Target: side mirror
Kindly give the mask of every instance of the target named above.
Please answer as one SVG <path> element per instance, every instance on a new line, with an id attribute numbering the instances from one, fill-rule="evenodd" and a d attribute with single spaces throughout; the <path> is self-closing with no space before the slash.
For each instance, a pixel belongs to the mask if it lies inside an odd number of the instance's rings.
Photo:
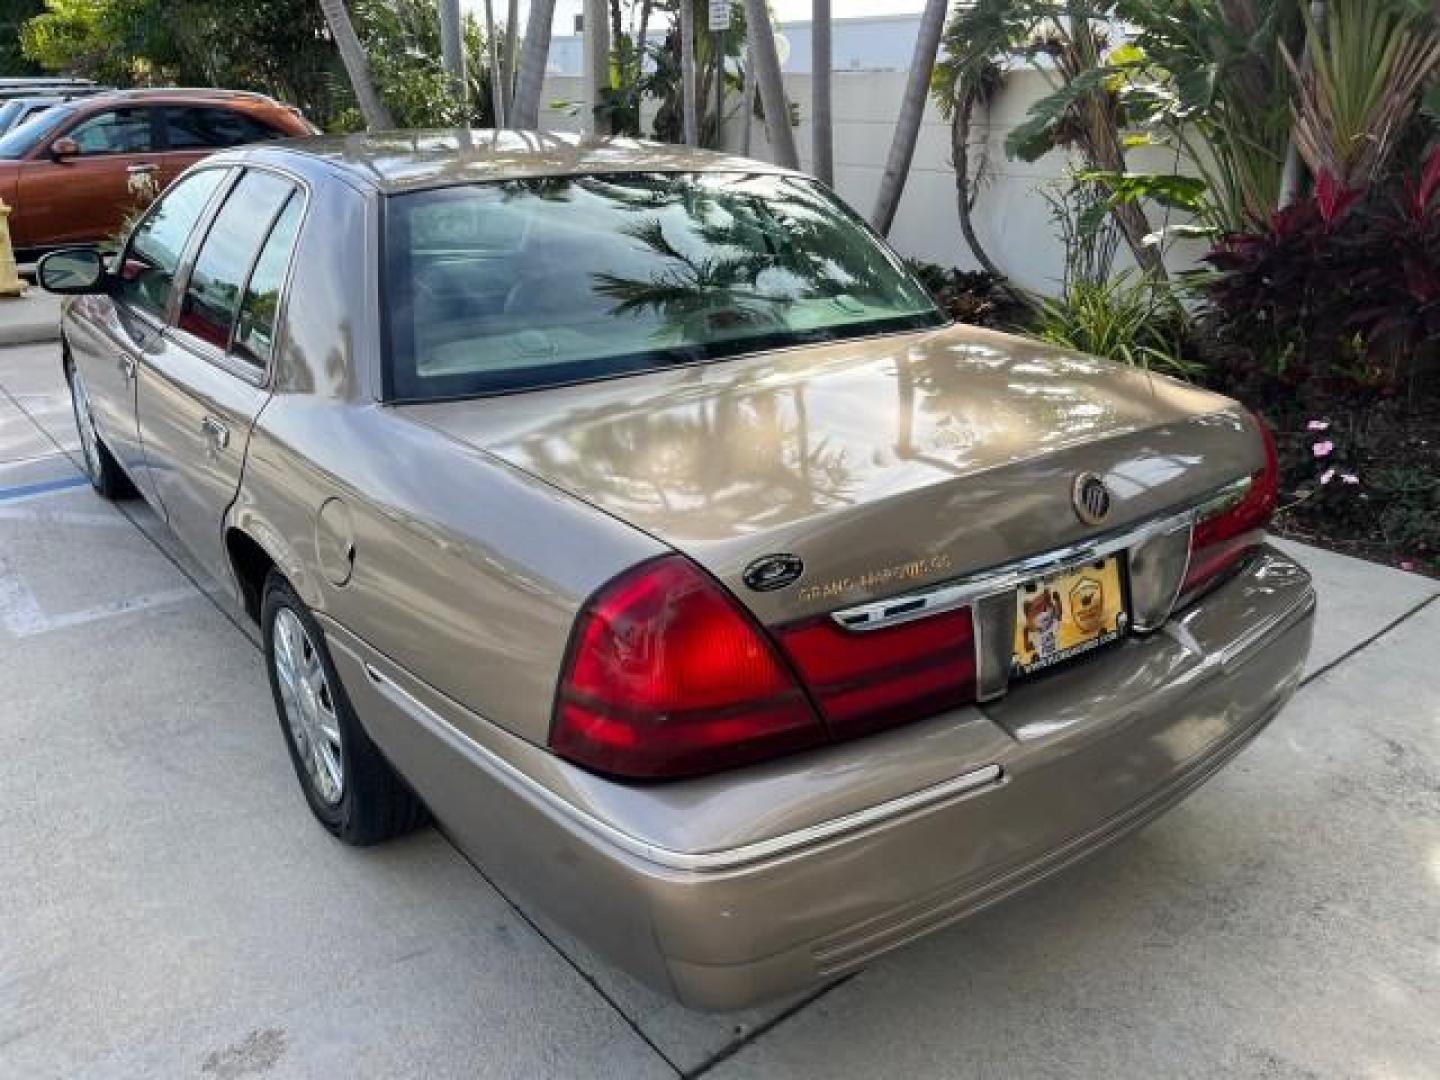
<path id="1" fill-rule="evenodd" d="M 49 151 L 51 158 L 57 161 L 69 157 L 79 156 L 80 152 L 79 144 L 71 137 L 61 137 L 56 139 L 50 144 Z"/>
<path id="2" fill-rule="evenodd" d="M 106 292 L 108 285 L 105 262 L 100 252 L 92 248 L 70 248 L 49 253 L 40 260 L 37 267 L 37 278 L 41 286 L 48 291 L 57 294 L 93 294 Z"/>

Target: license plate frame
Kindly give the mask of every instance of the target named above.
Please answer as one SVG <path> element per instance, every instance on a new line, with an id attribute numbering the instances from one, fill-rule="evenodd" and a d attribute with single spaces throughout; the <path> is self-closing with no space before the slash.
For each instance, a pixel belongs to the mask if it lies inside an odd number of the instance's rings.
<path id="1" fill-rule="evenodd" d="M 1115 553 L 1039 574 L 1015 587 L 1014 629 L 1011 662 L 1011 678 L 1024 678 L 1048 671 L 1120 641 L 1128 631 L 1130 621 L 1124 552 Z"/>

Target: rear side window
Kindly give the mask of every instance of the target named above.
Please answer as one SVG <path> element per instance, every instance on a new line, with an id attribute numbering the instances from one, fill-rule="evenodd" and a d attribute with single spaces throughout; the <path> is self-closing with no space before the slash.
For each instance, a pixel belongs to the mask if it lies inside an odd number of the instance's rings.
<path id="1" fill-rule="evenodd" d="M 94 155 L 149 152 L 153 147 L 151 128 L 151 110 L 147 108 L 120 108 L 103 112 L 79 123 L 67 135 L 77 143 L 81 155 Z"/>
<path id="2" fill-rule="evenodd" d="M 295 190 L 293 184 L 272 174 L 259 171 L 248 171 L 232 190 L 216 216 L 198 252 L 185 293 L 178 324 L 178 328 L 222 352 L 227 349 L 244 288 L 263 243 Z"/>
<path id="3" fill-rule="evenodd" d="M 244 293 L 236 328 L 233 348 L 236 355 L 262 368 L 267 366 L 272 355 L 280 297 L 293 250 L 303 208 L 303 199 L 299 192 L 293 192 L 281 211 L 261 250 Z"/>
<path id="4" fill-rule="evenodd" d="M 120 264 L 119 279 L 114 294 L 116 299 L 160 319 L 164 318 L 175 274 L 191 233 L 221 181 L 227 174 L 227 170 L 213 168 L 190 174 L 166 194 L 134 232 Z"/>
<path id="5" fill-rule="evenodd" d="M 234 146 L 281 137 L 281 133 L 268 125 L 241 112 L 219 107 L 170 107 L 165 110 L 167 145 L 171 150 L 208 149 Z"/>

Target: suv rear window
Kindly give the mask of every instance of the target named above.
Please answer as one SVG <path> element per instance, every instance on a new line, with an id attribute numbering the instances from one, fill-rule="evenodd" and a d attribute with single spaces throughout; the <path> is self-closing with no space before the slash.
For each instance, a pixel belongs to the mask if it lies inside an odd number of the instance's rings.
<path id="1" fill-rule="evenodd" d="M 165 126 L 168 148 L 174 150 L 228 147 L 282 137 L 282 133 L 262 122 L 235 110 L 218 107 L 169 106 L 165 111 Z"/>
<path id="2" fill-rule="evenodd" d="M 859 219 L 819 185 L 797 176 L 739 173 L 638 173 L 529 178 L 395 195 L 387 200 L 385 283 L 389 339 L 386 396 L 401 399 L 465 396 L 567 383 L 774 348 L 939 325 L 945 320 L 903 264 Z"/>

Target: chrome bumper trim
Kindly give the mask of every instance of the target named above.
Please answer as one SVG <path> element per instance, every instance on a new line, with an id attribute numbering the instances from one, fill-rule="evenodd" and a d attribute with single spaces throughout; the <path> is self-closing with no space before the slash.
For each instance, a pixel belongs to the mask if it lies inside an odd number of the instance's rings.
<path id="1" fill-rule="evenodd" d="M 971 770 L 944 782 L 825 822 L 761 841 L 719 851 L 694 853 L 676 851 L 646 842 L 599 819 L 545 787 L 499 755 L 469 737 L 366 661 L 362 661 L 365 673 L 378 693 L 434 734 L 449 741 L 508 784 L 626 852 L 665 869 L 704 872 L 728 870 L 774 858 L 801 848 L 811 847 L 924 808 L 1003 783 L 1003 770 L 995 763 Z"/>
<path id="2" fill-rule="evenodd" d="M 1198 519 L 1219 511 L 1242 497 L 1253 481 L 1248 477 L 1229 483 L 1182 511 L 1166 514 L 1116 532 L 967 575 L 954 581 L 831 612 L 831 618 L 845 629 L 862 632 L 895 625 L 976 602 L 994 594 L 1013 590 L 1037 576 L 1112 555 L 1149 540 L 1193 525 Z"/>

